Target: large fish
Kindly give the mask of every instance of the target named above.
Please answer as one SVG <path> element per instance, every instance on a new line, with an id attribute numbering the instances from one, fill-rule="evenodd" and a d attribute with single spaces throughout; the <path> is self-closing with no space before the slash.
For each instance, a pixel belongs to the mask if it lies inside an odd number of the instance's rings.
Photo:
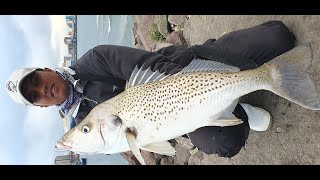
<path id="1" fill-rule="evenodd" d="M 201 60 L 194 60 L 179 73 L 169 76 L 143 68 L 134 70 L 124 92 L 96 106 L 91 111 L 83 121 L 64 135 L 57 143 L 57 147 L 82 154 L 95 154 L 100 153 L 113 154 L 131 150 L 140 162 L 144 165 L 144 161 L 140 153 L 140 149 L 166 155 L 175 155 L 175 150 L 167 140 L 175 138 L 204 126 L 230 126 L 242 123 L 242 121 L 234 116 L 232 112 L 240 97 L 251 92 L 262 89 L 271 91 L 303 107 L 313 110 L 320 110 L 320 104 L 315 87 L 308 74 L 307 69 L 311 62 L 312 54 L 309 46 L 299 46 L 253 70 L 240 71 L 235 67 L 216 62 Z"/>

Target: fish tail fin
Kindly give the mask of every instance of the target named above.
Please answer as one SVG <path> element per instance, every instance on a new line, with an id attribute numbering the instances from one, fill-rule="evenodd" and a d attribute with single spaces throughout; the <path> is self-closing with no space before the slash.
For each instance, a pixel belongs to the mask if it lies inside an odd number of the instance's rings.
<path id="1" fill-rule="evenodd" d="M 309 75 L 307 71 L 311 63 L 312 57 L 312 50 L 310 46 L 306 45 L 302 45 L 296 47 L 289 51 L 275 58 L 266 64 L 271 68 L 271 76 L 274 83 L 271 88 L 274 93 L 287 99 L 299 105 L 308 109 L 315 110 L 320 110 L 320 103 L 314 84 Z"/>

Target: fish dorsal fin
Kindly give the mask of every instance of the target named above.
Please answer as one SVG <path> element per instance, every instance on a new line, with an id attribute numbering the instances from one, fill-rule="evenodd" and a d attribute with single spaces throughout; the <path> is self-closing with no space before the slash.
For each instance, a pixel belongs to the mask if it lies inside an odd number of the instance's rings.
<path id="1" fill-rule="evenodd" d="M 142 68 L 138 68 L 138 66 L 136 66 L 131 75 L 129 79 L 126 84 L 126 89 L 141 84 L 145 84 L 151 82 L 160 81 L 165 79 L 171 75 L 166 75 L 163 73 L 158 72 L 160 71 L 152 71 L 150 67 L 146 69 L 143 64 Z M 146 70 L 141 70 L 144 69 Z"/>
<path id="2" fill-rule="evenodd" d="M 141 149 L 151 152 L 157 153 L 162 155 L 173 156 L 174 156 L 176 152 L 175 148 L 171 146 L 171 144 L 167 141 L 163 141 L 165 142 L 160 142 L 149 144 L 143 147 L 141 147 Z"/>
<path id="3" fill-rule="evenodd" d="M 166 75 L 163 73 L 158 72 L 160 71 L 152 71 L 150 67 L 146 68 L 142 65 L 143 66 L 139 69 L 137 64 L 136 67 L 135 67 L 129 79 L 126 84 L 126 89 L 137 85 L 144 84 L 151 82 L 160 81 L 165 79 L 170 76 L 177 76 L 181 74 L 189 73 L 194 72 L 203 72 L 207 71 L 216 72 L 236 72 L 240 71 L 240 69 L 236 67 L 228 65 L 218 62 L 206 60 L 194 59 L 196 60 L 191 61 L 191 63 L 182 70 L 182 71 L 172 75 Z M 146 70 L 141 70 L 144 69 Z"/>
<path id="4" fill-rule="evenodd" d="M 208 72 L 206 71 L 215 72 L 239 72 L 240 70 L 239 68 L 222 63 L 214 61 L 205 60 L 197 59 L 193 59 L 190 64 L 184 68 L 181 72 L 181 74 L 196 72 Z"/>

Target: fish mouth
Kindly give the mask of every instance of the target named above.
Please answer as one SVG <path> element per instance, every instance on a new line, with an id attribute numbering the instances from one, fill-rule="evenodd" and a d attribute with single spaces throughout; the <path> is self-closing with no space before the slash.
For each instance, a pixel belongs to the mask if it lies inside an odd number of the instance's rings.
<path id="1" fill-rule="evenodd" d="M 72 142 L 68 142 L 64 140 L 64 138 L 58 141 L 57 142 L 55 147 L 59 149 L 67 150 L 75 152 L 79 154 L 94 154 L 99 153 L 102 148 L 94 152 L 92 152 L 88 153 L 79 151 L 74 151 L 72 150 L 73 146 L 72 147 Z M 102 137 L 104 144 L 105 144 L 103 137 Z"/>
<path id="2" fill-rule="evenodd" d="M 67 150 L 71 150 L 72 148 L 72 143 L 71 142 L 67 142 L 62 140 L 62 142 L 60 139 L 58 142 L 57 140 L 56 146 L 57 148 Z"/>

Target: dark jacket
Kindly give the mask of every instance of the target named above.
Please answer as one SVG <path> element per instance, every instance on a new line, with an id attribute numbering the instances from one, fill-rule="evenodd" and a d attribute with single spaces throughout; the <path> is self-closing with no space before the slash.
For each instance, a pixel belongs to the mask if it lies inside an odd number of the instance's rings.
<path id="1" fill-rule="evenodd" d="M 156 52 L 150 52 L 128 47 L 109 45 L 100 45 L 90 50 L 78 60 L 76 64 L 70 67 L 76 72 L 75 78 L 80 79 L 79 82 L 83 88 L 84 95 L 98 102 L 102 102 L 122 92 L 126 83 L 136 65 L 140 68 L 144 63 L 147 67 L 150 66 L 154 70 L 159 70 L 168 74 L 177 72 L 190 63 L 195 58 L 212 60 L 239 67 L 243 70 L 254 68 L 292 48 L 294 43 L 294 36 L 281 21 L 271 21 L 255 27 L 233 32 L 225 35 L 217 40 L 211 39 L 207 41 L 202 45 L 196 45 L 189 48 L 181 45 L 175 45 L 160 49 Z M 238 106 L 235 113 L 237 117 L 245 121 L 244 124 L 232 127 L 205 127 L 189 134 L 191 141 L 201 150 L 208 154 L 216 153 L 220 156 L 224 156 L 231 157 L 238 153 L 245 142 L 249 132 L 249 128 L 244 110 Z M 76 123 L 80 122 L 96 104 L 85 99 L 80 106 L 76 118 Z"/>

